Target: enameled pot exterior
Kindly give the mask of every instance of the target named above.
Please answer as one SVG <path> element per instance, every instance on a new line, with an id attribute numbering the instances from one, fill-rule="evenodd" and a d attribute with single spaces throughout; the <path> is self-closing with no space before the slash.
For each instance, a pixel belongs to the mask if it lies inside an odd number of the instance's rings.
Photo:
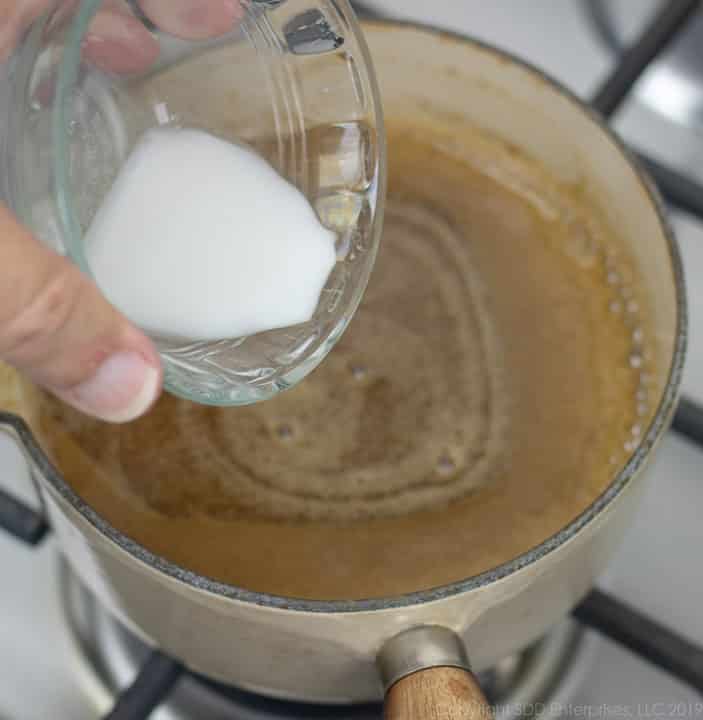
<path id="1" fill-rule="evenodd" d="M 98 595 L 100 601 L 140 635 L 203 674 L 270 696 L 329 703 L 380 700 L 384 694 L 376 659 L 385 642 L 405 629 L 420 625 L 439 625 L 454 630 L 464 641 L 473 669 L 480 671 L 539 637 L 585 595 L 622 535 L 642 485 L 639 478 L 595 520 L 556 550 L 516 572 L 450 597 L 431 599 L 405 606 L 345 612 L 318 612 L 266 606 L 227 597 L 188 585 L 141 561 L 105 537 L 55 491 L 41 483 L 51 523 L 64 553 L 84 583 Z"/>
<path id="2" fill-rule="evenodd" d="M 621 537 L 643 487 L 644 469 L 674 410 L 685 346 L 685 303 L 679 256 L 655 194 L 616 139 L 576 99 L 530 68 L 491 48 L 435 31 L 392 23 L 371 23 L 366 28 L 388 113 L 402 112 L 456 112 L 525 149 L 562 178 L 586 183 L 609 220 L 620 229 L 639 265 L 645 283 L 657 296 L 654 316 L 661 397 L 660 408 L 641 445 L 604 495 L 562 532 L 534 550 L 495 571 L 449 587 L 385 601 L 338 603 L 295 602 L 220 586 L 156 558 L 106 525 L 90 508 L 85 507 L 29 438 L 24 436 L 46 510 L 61 547 L 76 573 L 100 600 L 135 631 L 202 674 L 272 696 L 324 702 L 376 701 L 384 694 L 376 659 L 385 642 L 400 632 L 419 625 L 439 625 L 455 631 L 464 642 L 473 668 L 481 671 L 540 636 L 587 593 Z"/>

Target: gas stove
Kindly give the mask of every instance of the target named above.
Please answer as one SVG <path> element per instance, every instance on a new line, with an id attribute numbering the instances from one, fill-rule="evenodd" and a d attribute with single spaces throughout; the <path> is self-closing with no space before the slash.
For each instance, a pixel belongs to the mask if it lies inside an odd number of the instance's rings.
<path id="1" fill-rule="evenodd" d="M 684 399 L 672 432 L 665 439 L 651 472 L 647 493 L 624 543 L 595 591 L 577 611 L 527 652 L 507 659 L 480 678 L 501 720 L 530 716 L 618 719 L 703 718 L 703 594 L 703 524 L 698 520 L 703 491 L 699 468 L 703 466 L 703 431 L 698 405 L 703 406 L 703 284 L 697 281 L 697 270 L 703 268 L 703 87 L 703 32 L 703 8 L 687 0 L 669 2 L 669 17 L 628 55 L 626 51 L 666 2 L 655 0 L 367 0 L 363 9 L 379 15 L 418 21 L 472 35 L 531 61 L 595 104 L 631 146 L 641 153 L 670 203 L 688 274 L 691 329 L 689 359 L 684 381 Z M 380 720 L 380 707 L 330 708 L 293 705 L 253 696 L 186 673 L 176 662 L 149 648 L 116 624 L 70 574 L 50 537 L 39 548 L 30 548 L 0 534 L 0 564 L 4 577 L 0 599 L 0 720 L 93 720 L 100 717 L 138 720 L 148 716 L 160 720 L 195 718 L 261 720 Z M 31 485 L 22 457 L 10 440 L 0 435 L 2 488 L 31 504 Z M 632 86 L 632 82 L 671 33 L 675 38 Z"/>

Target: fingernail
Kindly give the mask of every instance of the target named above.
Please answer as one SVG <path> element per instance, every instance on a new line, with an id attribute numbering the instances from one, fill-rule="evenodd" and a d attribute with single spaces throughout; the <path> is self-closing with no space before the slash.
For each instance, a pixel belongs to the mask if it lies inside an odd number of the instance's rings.
<path id="1" fill-rule="evenodd" d="M 243 6 L 241 0 L 223 0 L 223 4 L 228 15 L 234 23 L 244 19 L 245 11 Z"/>
<path id="2" fill-rule="evenodd" d="M 221 36 L 231 31 L 237 22 L 241 20 L 244 14 L 244 10 L 240 0 L 178 0 L 141 0 L 141 6 L 147 16 L 162 29 L 178 37 L 189 39 L 203 39 Z"/>
<path id="3" fill-rule="evenodd" d="M 223 0 L 217 4 L 209 0 L 187 0 L 183 5 L 183 10 L 181 15 L 182 33 L 207 37 L 217 37 L 231 31 L 234 25 L 244 14 L 239 0 Z"/>
<path id="4" fill-rule="evenodd" d="M 142 416 L 151 406 L 159 395 L 161 374 L 159 370 L 148 364 L 142 356 L 133 352 L 123 352 L 109 357 L 98 369 L 92 378 L 72 389 L 67 393 L 62 393 L 65 399 L 83 411 L 107 422 L 120 423 L 128 422 Z"/>
<path id="5" fill-rule="evenodd" d="M 85 59 L 100 69 L 119 74 L 128 74 L 142 72 L 151 66 L 158 58 L 160 51 L 159 43 L 153 35 L 133 16 L 114 11 L 105 11 L 98 14 L 93 21 L 82 45 L 82 49 Z"/>

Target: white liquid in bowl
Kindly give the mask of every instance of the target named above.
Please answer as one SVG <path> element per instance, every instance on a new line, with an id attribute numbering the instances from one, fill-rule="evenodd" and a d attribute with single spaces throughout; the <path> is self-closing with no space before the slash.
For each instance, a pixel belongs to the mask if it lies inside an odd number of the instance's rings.
<path id="1" fill-rule="evenodd" d="M 235 338 L 303 323 L 312 319 L 323 288 L 336 262 L 335 234 L 322 226 L 305 196 L 252 150 L 232 144 L 198 130 L 163 128 L 146 132 L 128 158 L 94 218 L 85 236 L 85 255 L 96 282 L 109 300 L 137 325 L 155 336 L 201 341 Z"/>

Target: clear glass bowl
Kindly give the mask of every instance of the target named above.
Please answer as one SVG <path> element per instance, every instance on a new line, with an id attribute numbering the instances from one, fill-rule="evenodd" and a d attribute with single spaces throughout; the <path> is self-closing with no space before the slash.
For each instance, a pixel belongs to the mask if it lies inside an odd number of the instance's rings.
<path id="1" fill-rule="evenodd" d="M 297 383 L 317 366 L 341 336 L 361 300 L 373 266 L 381 232 L 385 187 L 385 148 L 380 100 L 369 54 L 348 0 L 241 0 L 245 19 L 234 31 L 210 41 L 184 41 L 154 28 L 133 1 L 133 10 L 159 43 L 158 61 L 141 74 L 119 75 L 101 70 L 84 58 L 83 39 L 103 0 L 84 0 L 70 3 L 61 2 L 30 28 L 10 64 L 13 100 L 10 111 L 8 181 L 12 208 L 46 244 L 69 255 L 87 274 L 91 272 L 83 253 L 83 236 L 126 157 L 144 131 L 157 126 L 169 125 L 202 129 L 228 140 L 248 143 L 308 197 L 323 224 L 337 233 L 337 261 L 311 322 L 247 337 L 227 337 L 211 342 L 176 341 L 153 337 L 163 357 L 167 390 L 205 404 L 240 405 L 263 400 Z"/>

